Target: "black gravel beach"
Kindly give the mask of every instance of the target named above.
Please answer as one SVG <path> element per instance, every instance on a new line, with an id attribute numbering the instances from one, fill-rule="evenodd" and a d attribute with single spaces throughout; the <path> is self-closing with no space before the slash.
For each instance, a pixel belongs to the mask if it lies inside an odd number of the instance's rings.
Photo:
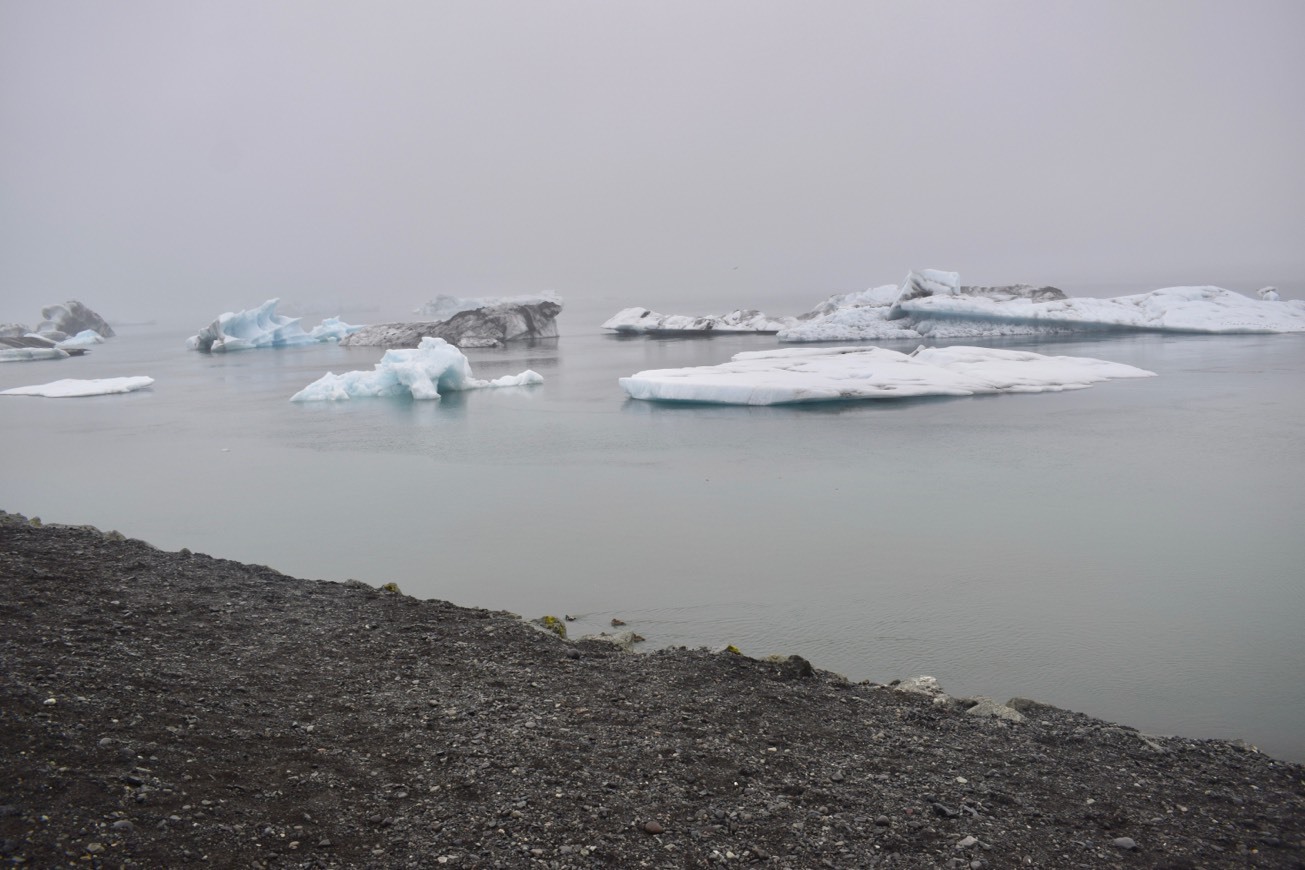
<path id="1" fill-rule="evenodd" d="M 292 578 L 266 567 L 171 551 L 88 527 L 48 526 L 16 514 L 0 514 L 0 853 L 7 862 L 37 867 L 86 866 L 693 868 L 727 864 L 798 868 L 937 867 L 1305 867 L 1305 769 L 1232 742 L 1155 736 L 1028 700 L 952 699 L 922 679 L 897 686 L 855 684 L 795 657 L 755 660 L 731 651 L 675 649 L 635 654 L 603 640 L 569 640 L 514 615 L 407 597 L 397 590 Z"/>

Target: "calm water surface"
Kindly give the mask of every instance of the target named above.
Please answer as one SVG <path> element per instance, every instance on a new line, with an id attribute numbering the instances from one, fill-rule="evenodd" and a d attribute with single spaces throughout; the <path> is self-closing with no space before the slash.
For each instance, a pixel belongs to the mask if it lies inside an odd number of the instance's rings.
<path id="1" fill-rule="evenodd" d="M 287 397 L 326 371 L 370 368 L 382 351 L 321 346 L 206 357 L 183 349 L 186 328 L 131 327 L 82 359 L 0 366 L 0 389 L 68 377 L 153 376 L 152 392 L 77 400 L 0 399 L 1 507 L 58 522 L 97 524 L 158 544 L 273 566 L 296 576 L 398 583 L 409 594 L 522 613 L 578 615 L 572 633 L 600 630 L 618 615 L 656 645 L 738 645 L 746 654 L 795 653 L 857 680 L 933 674 L 954 694 L 1025 695 L 1160 733 L 1244 738 L 1279 756 L 1305 761 L 1305 533 L 1305 336 L 1130 336 L 1084 341 L 1006 341 L 1001 346 L 1116 360 L 1159 372 L 1155 379 L 1111 382 L 1071 393 L 779 408 L 660 406 L 626 400 L 615 379 L 645 368 L 720 363 L 736 352 L 774 347 L 772 336 L 656 341 L 614 338 L 564 316 L 564 337 L 528 346 L 468 352 L 478 377 L 536 369 L 543 386 L 456 394 L 433 403 L 381 400 L 299 405 Z"/>

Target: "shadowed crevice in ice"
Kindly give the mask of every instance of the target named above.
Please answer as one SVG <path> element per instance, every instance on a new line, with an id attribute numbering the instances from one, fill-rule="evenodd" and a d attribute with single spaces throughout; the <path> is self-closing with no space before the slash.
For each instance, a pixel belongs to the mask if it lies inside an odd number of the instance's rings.
<path id="1" fill-rule="evenodd" d="M 790 349 L 736 354 L 729 362 L 715 366 L 643 371 L 619 381 L 631 398 L 647 400 L 753 405 L 1009 393 L 1024 393 L 1080 389 L 1108 379 L 1151 377 L 1154 373 L 1123 364 L 1092 358 L 1042 355 L 1031 352 L 970 347 L 920 348 L 908 354 L 877 347 L 843 347 L 812 349 Z"/>
<path id="2" fill-rule="evenodd" d="M 468 359 L 456 348 L 441 338 L 425 337 L 415 349 L 388 349 L 372 371 L 356 371 L 340 374 L 328 373 L 291 397 L 292 402 L 349 400 L 355 398 L 379 398 L 407 396 L 417 400 L 439 399 L 442 392 L 461 391 L 491 387 L 524 386 L 542 383 L 542 377 L 532 370 L 491 380 L 482 380 L 474 377 Z"/>

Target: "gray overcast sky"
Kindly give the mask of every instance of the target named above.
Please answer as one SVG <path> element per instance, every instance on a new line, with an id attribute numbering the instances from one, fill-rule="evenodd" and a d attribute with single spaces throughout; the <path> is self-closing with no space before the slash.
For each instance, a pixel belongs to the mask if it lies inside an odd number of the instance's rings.
<path id="1" fill-rule="evenodd" d="M 801 302 L 899 279 L 910 267 L 954 268 L 966 282 L 1265 283 L 1305 282 L 1305 3 L 1298 0 L 1026 2 L 704 2 L 357 2 L 0 0 L 0 320 L 34 320 L 39 305 L 77 297 L 111 317 L 139 316 L 155 306 L 217 313 L 268 299 L 373 301 L 408 309 L 442 291 L 470 295 L 554 289 L 569 300 L 624 304 L 699 301 L 706 310 L 789 296 Z"/>

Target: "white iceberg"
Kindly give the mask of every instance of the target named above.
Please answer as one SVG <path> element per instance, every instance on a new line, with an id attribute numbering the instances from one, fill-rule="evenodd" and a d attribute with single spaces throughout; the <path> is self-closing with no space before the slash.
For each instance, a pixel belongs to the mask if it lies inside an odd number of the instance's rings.
<path id="1" fill-rule="evenodd" d="M 1305 304 L 1293 302 L 1275 304 L 1214 286 L 1164 288 L 1140 294 L 1103 299 L 1073 298 L 1043 301 L 1023 299 L 997 300 L 979 297 L 935 296 L 899 301 L 896 305 L 921 333 L 940 337 L 959 320 L 968 328 L 984 329 L 983 334 L 1000 334 L 1003 327 L 1047 328 L 1065 331 L 1131 330 L 1217 334 L 1305 332 Z"/>
<path id="2" fill-rule="evenodd" d="M 643 371 L 618 382 L 632 398 L 646 400 L 751 405 L 1007 393 L 1045 392 L 1084 388 L 1107 379 L 1151 377 L 1154 373 L 1127 365 L 1091 358 L 1043 355 L 1030 352 L 971 347 L 921 348 L 908 354 L 877 347 L 810 348 L 738 353 L 728 362 L 717 366 Z"/>
<path id="3" fill-rule="evenodd" d="M 1013 335 L 1039 335 L 1128 330 L 1217 334 L 1305 332 L 1305 302 L 1292 301 L 1278 305 L 1274 288 L 1264 288 L 1257 299 L 1214 286 L 1164 288 L 1140 294 L 1104 299 L 1068 297 L 1057 288 L 1020 285 L 992 287 L 960 286 L 958 273 L 932 270 L 911 271 L 890 301 L 879 287 L 856 302 L 820 306 L 800 323 L 780 331 L 777 337 L 783 342 L 883 340 L 929 337 L 935 339 L 977 338 Z"/>
<path id="4" fill-rule="evenodd" d="M 409 396 L 419 400 L 439 399 L 442 392 L 467 390 L 491 387 L 522 386 L 543 383 L 543 378 L 532 370 L 491 380 L 481 380 L 473 377 L 469 361 L 457 348 L 440 338 L 425 337 L 415 349 L 388 349 L 372 371 L 356 371 L 339 374 L 329 373 L 290 397 L 294 402 L 347 400 L 357 398 Z"/>
<path id="5" fill-rule="evenodd" d="M 364 328 L 362 325 L 350 325 L 344 322 L 337 317 L 327 317 L 318 326 L 313 328 L 309 334 L 315 341 L 327 341 L 331 340 L 338 341 Z"/>
<path id="6" fill-rule="evenodd" d="M 749 309 L 739 309 L 724 315 L 693 316 L 689 315 L 663 315 L 645 308 L 631 307 L 622 310 L 602 324 L 602 328 L 629 335 L 637 334 L 660 335 L 716 333 L 749 333 L 772 334 L 796 324 L 799 320 L 794 317 L 771 317 L 760 311 Z"/>
<path id="7" fill-rule="evenodd" d="M 101 334 L 92 329 L 85 329 L 71 337 L 57 342 L 57 346 L 62 349 L 75 348 L 83 348 L 106 342 L 106 340 Z"/>
<path id="8" fill-rule="evenodd" d="M 52 359 L 67 359 L 71 354 L 67 351 L 54 346 L 46 347 L 20 347 L 0 346 L 0 363 L 7 362 L 30 361 Z"/>
<path id="9" fill-rule="evenodd" d="M 147 388 L 154 383 L 154 378 L 142 376 L 96 379 L 63 379 L 46 384 L 13 388 L 0 392 L 0 395 L 19 396 L 35 396 L 55 398 L 83 397 L 127 393 Z"/>
<path id="10" fill-rule="evenodd" d="M 271 299 L 254 309 L 223 313 L 208 326 L 186 341 L 187 348 L 208 353 L 226 352 L 259 348 L 305 345 L 328 340 L 339 340 L 363 327 L 346 325 L 336 318 L 329 318 L 311 333 L 305 332 L 299 319 L 276 314 L 279 299 Z"/>

